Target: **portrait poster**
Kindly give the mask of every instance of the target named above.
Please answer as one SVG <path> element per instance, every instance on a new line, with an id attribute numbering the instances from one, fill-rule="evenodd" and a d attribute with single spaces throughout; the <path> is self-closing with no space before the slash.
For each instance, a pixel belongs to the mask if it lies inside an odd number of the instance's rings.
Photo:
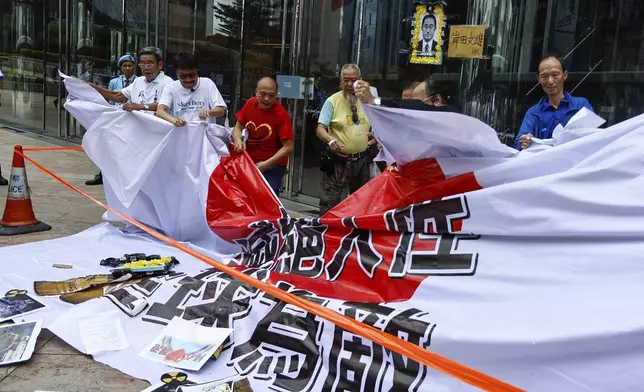
<path id="1" fill-rule="evenodd" d="M 438 65 L 442 64 L 443 56 L 443 40 L 445 15 L 443 6 L 440 4 L 427 5 L 429 4 L 416 4 L 415 9 L 411 43 L 411 52 L 410 63 Z"/>

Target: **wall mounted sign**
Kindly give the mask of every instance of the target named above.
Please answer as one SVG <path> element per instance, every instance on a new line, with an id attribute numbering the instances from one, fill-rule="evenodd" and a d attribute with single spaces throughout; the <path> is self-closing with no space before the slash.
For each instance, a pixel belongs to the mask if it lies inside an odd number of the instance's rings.
<path id="1" fill-rule="evenodd" d="M 461 26 L 450 26 L 449 40 L 447 53 L 450 58 L 454 57 L 461 58 L 482 58 L 484 52 L 485 26 L 473 26 L 463 25 Z"/>

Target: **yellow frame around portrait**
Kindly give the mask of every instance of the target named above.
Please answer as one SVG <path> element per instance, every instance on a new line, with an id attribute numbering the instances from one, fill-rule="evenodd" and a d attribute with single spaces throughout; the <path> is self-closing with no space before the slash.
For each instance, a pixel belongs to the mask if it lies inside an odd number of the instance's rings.
<path id="1" fill-rule="evenodd" d="M 411 44 L 412 52 L 409 62 L 415 64 L 423 64 L 438 65 L 442 64 L 443 48 L 444 19 L 445 19 L 444 9 L 442 5 L 436 4 L 428 8 L 427 4 L 417 4 L 414 16 L 414 23 L 413 36 Z M 418 55 L 418 43 L 421 31 L 422 16 L 426 13 L 431 13 L 435 15 L 437 23 L 435 36 L 437 43 L 436 56 L 422 56 Z"/>

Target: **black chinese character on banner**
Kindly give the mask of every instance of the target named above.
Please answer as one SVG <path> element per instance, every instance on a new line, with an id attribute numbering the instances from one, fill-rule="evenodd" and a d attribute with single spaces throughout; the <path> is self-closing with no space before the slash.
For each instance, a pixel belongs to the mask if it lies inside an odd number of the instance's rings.
<path id="1" fill-rule="evenodd" d="M 326 268 L 328 273 L 329 280 L 337 280 L 341 275 L 345 267 L 347 260 L 355 250 L 357 253 L 356 257 L 361 268 L 372 279 L 377 267 L 382 263 L 383 257 L 376 250 L 373 244 L 373 232 L 369 230 L 353 228 L 351 232 L 342 239 L 340 246 L 329 263 Z"/>
<path id="2" fill-rule="evenodd" d="M 384 375 L 388 373 L 388 368 L 393 368 L 393 382 L 392 391 L 416 391 L 423 382 L 427 372 L 426 367 L 389 350 L 367 339 L 360 337 L 335 326 L 333 342 L 329 359 L 329 372 L 325 381 L 324 392 L 339 391 L 372 391 L 379 390 L 383 387 Z M 429 347 L 431 334 L 436 325 L 420 319 L 426 314 L 416 309 L 400 311 L 378 304 L 346 302 L 343 305 L 345 315 L 425 348 Z"/>
<path id="3" fill-rule="evenodd" d="M 460 240 L 472 240 L 480 238 L 478 236 L 459 234 L 451 234 L 456 231 L 453 226 L 455 221 L 469 218 L 469 210 L 465 195 L 412 205 L 408 207 L 385 213 L 385 220 L 389 230 L 401 232 L 401 237 L 388 274 L 394 278 L 404 278 L 407 274 L 426 275 L 473 275 L 475 272 L 478 254 L 457 253 L 458 245 Z"/>
<path id="4" fill-rule="evenodd" d="M 143 317 L 144 321 L 166 324 L 175 316 L 190 320 L 201 320 L 201 325 L 212 327 L 232 328 L 233 321 L 244 317 L 250 310 L 250 299 L 258 294 L 258 289 L 233 278 L 228 275 L 213 268 L 206 271 L 194 277 L 186 277 L 178 282 L 180 286 L 170 298 L 164 303 L 155 302 Z M 266 279 L 268 272 L 264 270 L 247 269 L 242 272 L 262 280 Z M 187 305 L 188 300 L 192 300 L 191 304 Z"/>
<path id="5" fill-rule="evenodd" d="M 280 231 L 272 221 L 259 221 L 251 224 L 249 227 L 255 230 L 246 238 L 235 240 L 235 242 L 242 246 L 244 252 L 237 256 L 237 262 L 242 265 L 253 268 L 267 267 L 267 264 L 273 264 L 280 247 Z"/>
<path id="6" fill-rule="evenodd" d="M 257 325 L 249 341 L 234 347 L 230 365 L 234 366 L 236 371 L 242 375 L 247 375 L 252 373 L 254 378 L 271 381 L 273 389 L 281 391 L 300 391 L 309 390 L 321 369 L 322 365 L 322 360 L 319 348 L 319 338 L 322 331 L 322 323 L 316 316 L 266 294 L 258 300 L 262 304 L 270 307 L 270 311 Z M 278 282 L 277 287 L 290 293 L 323 306 L 328 302 L 307 291 L 296 289 L 290 284 L 283 282 Z"/>
<path id="7" fill-rule="evenodd" d="M 289 219 L 281 222 L 282 234 L 284 241 L 279 253 L 278 259 L 273 269 L 274 271 L 284 273 L 292 273 L 309 277 L 316 278 L 323 274 L 325 243 L 324 236 L 328 227 L 320 224 L 318 219 Z"/>

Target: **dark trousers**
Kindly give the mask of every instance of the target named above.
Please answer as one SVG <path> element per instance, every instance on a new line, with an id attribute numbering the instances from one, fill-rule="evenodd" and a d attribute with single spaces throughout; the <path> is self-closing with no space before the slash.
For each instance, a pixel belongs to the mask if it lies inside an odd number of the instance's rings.
<path id="1" fill-rule="evenodd" d="M 335 163 L 332 168 L 322 172 L 320 195 L 320 216 L 337 205 L 349 196 L 349 194 L 354 193 L 370 180 L 370 159 L 366 155 L 356 160 L 350 160 L 346 163 Z"/>
<path id="2" fill-rule="evenodd" d="M 262 173 L 272 189 L 273 189 L 274 193 L 279 197 L 282 181 L 286 169 L 285 166 L 277 165 Z"/>

